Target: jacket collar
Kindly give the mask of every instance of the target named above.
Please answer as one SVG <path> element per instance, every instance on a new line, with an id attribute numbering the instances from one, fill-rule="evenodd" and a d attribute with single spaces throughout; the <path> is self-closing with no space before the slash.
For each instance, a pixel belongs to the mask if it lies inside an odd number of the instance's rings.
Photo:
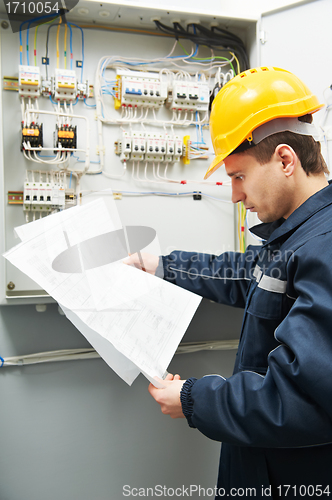
<path id="1" fill-rule="evenodd" d="M 329 185 L 314 194 L 310 197 L 291 214 L 286 220 L 282 218 L 271 223 L 262 223 L 250 228 L 250 232 L 251 232 L 264 240 L 264 243 L 271 243 L 293 231 L 312 216 L 327 206 L 332 204 L 332 181 L 329 181 Z"/>

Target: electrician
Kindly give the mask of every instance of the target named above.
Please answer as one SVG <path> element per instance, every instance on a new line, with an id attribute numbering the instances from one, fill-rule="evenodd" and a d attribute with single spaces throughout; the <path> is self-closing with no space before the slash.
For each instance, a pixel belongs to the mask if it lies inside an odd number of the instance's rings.
<path id="1" fill-rule="evenodd" d="M 242 496 L 246 488 L 254 488 L 255 498 L 291 498 L 328 497 L 332 492 L 332 189 L 326 178 L 328 171 L 315 136 L 312 114 L 322 107 L 303 82 L 290 72 L 277 68 L 265 67 L 248 70 L 238 75 L 225 85 L 215 98 L 210 119 L 210 130 L 216 156 L 205 177 L 206 178 L 223 164 L 232 184 L 232 199 L 234 203 L 243 202 L 246 209 L 256 213 L 262 222 L 250 230 L 264 240 L 262 246 L 248 246 L 245 253 L 229 252 L 219 256 L 176 251 L 160 258 L 146 254 L 143 258 L 146 271 L 155 274 L 163 273 L 165 279 L 213 301 L 245 309 L 238 351 L 233 375 L 228 378 L 216 375 L 181 380 L 179 375 L 166 377 L 164 390 L 149 386 L 149 392 L 160 405 L 162 412 L 174 418 L 185 417 L 190 427 L 197 429 L 211 439 L 222 442 L 216 499 L 222 496 Z M 133 254 L 126 262 L 140 268 L 138 256 Z"/>

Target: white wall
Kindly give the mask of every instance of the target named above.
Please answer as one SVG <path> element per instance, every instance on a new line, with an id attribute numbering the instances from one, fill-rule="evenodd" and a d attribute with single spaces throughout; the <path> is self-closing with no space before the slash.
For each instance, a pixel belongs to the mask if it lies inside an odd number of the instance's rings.
<path id="1" fill-rule="evenodd" d="M 214 4 L 218 5 L 218 9 L 222 11 L 220 12 L 224 15 L 240 12 L 243 17 L 258 16 L 263 13 L 282 8 L 288 6 L 296 5 L 300 5 L 307 2 L 304 0 L 231 0 L 233 1 L 225 0 L 213 0 Z M 316 1 L 314 0 L 306 0 L 309 1 Z"/>
<path id="2" fill-rule="evenodd" d="M 190 0 L 190 12 L 194 13 L 197 12 L 207 13 L 212 12 L 221 14 L 220 15 L 240 17 L 247 19 L 253 19 L 258 17 L 261 13 L 270 11 L 276 9 L 282 8 L 289 5 L 297 5 L 316 0 L 209 0 L 205 1 L 203 6 L 201 0 Z M 107 4 L 123 6 L 129 6 L 145 8 L 150 7 L 166 10 L 188 12 L 188 0 L 169 0 L 166 5 L 162 0 L 135 0 L 107 1 L 101 3 L 107 8 Z M 100 3 L 99 0 L 89 0 L 93 2 Z"/>

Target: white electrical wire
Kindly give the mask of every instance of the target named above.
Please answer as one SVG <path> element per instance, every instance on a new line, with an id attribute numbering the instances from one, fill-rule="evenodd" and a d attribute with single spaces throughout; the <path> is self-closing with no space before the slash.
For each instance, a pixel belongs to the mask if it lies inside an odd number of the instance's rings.
<path id="1" fill-rule="evenodd" d="M 204 181 L 189 179 L 184 179 L 180 180 L 167 177 L 167 170 L 169 165 L 167 161 L 164 168 L 164 175 L 160 175 L 159 171 L 160 167 L 160 162 L 157 163 L 157 169 L 154 164 L 156 163 L 152 162 L 152 167 L 153 179 L 150 179 L 148 176 L 147 170 L 149 162 L 145 162 L 144 173 L 144 177 L 140 179 L 139 168 L 141 162 L 137 161 L 137 174 L 135 174 L 135 160 L 132 163 L 132 180 L 139 182 L 156 184 L 157 183 L 173 183 L 185 185 L 195 184 L 203 185 L 216 185 L 216 182 L 210 181 Z M 223 186 L 230 186 L 232 182 L 227 181 L 222 183 Z"/>
<path id="2" fill-rule="evenodd" d="M 165 74 L 171 77 L 175 80 L 187 79 L 191 80 L 191 74 L 173 61 L 170 56 L 174 51 L 177 42 L 175 42 L 171 52 L 168 56 L 159 59 L 127 58 L 123 58 L 119 56 L 105 56 L 100 59 L 97 67 L 95 83 L 97 119 L 106 124 L 118 124 L 131 122 L 134 123 L 139 123 L 139 120 L 132 116 L 132 110 L 122 108 L 121 119 L 115 119 L 108 115 L 107 111 L 107 107 L 103 97 L 102 86 L 102 80 L 104 80 L 104 72 L 108 69 L 120 69 L 123 67 L 129 70 L 128 65 L 136 64 L 162 62 L 179 67 L 180 70 L 175 73 L 166 68 L 159 69 L 153 66 L 153 72 L 159 71 L 159 75 Z M 193 46 L 191 54 L 177 59 L 178 62 L 184 62 L 193 66 L 207 68 L 210 73 L 215 68 L 220 74 L 220 68 L 230 63 L 228 61 L 222 62 L 215 62 L 214 53 L 207 63 L 195 61 L 187 61 L 192 57 L 195 47 Z M 145 121 L 145 123 L 156 125 L 161 125 L 174 123 L 179 126 L 187 126 L 190 124 L 196 124 L 193 120 L 189 122 L 186 119 L 182 120 L 178 118 L 171 121 L 157 120 L 155 115 L 153 120 Z M 207 113 L 204 118 L 198 123 L 207 123 Z M 206 76 L 202 72 L 202 80 L 206 82 Z M 198 74 L 196 70 L 195 78 L 198 82 Z M 233 71 L 226 74 L 232 75 Z M 228 80 L 226 75 L 223 80 Z M 148 70 L 149 68 L 145 66 L 144 69 Z M 209 81 L 211 76 L 209 73 Z M 106 80 L 105 84 L 109 84 Z"/>
<path id="3" fill-rule="evenodd" d="M 70 349 L 50 351 L 43 352 L 25 355 L 0 358 L 0 367 L 19 366 L 24 366 L 52 362 L 53 362 L 93 359 L 100 358 L 100 355 L 92 348 L 83 348 L 79 349 Z M 192 342 L 184 343 L 180 343 L 176 352 L 176 354 L 188 354 L 201 351 L 208 351 L 233 350 L 238 348 L 238 340 L 217 340 L 213 341 Z"/>
<path id="4" fill-rule="evenodd" d="M 220 198 L 215 197 L 200 191 L 180 192 L 173 192 L 151 191 L 132 191 L 116 190 L 116 193 L 125 196 L 155 196 L 176 197 L 174 196 L 183 197 L 189 196 L 191 197 L 194 195 L 200 195 L 205 198 L 211 199 L 223 203 L 232 204 L 232 200 L 227 200 Z M 102 195 L 109 195 L 113 196 L 114 194 L 113 192 L 101 191 L 89 190 L 85 190 L 80 192 L 80 196 L 87 196 L 91 195 L 95 193 L 99 193 Z"/>

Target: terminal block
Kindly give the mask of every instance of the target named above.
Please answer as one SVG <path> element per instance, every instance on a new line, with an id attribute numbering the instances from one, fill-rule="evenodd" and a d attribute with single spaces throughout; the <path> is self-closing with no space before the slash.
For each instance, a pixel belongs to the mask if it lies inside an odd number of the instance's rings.
<path id="1" fill-rule="evenodd" d="M 87 80 L 85 83 L 77 83 L 77 97 L 79 100 L 83 100 L 89 97 L 90 97 L 90 88 Z"/>
<path id="2" fill-rule="evenodd" d="M 183 163 L 186 165 L 190 164 L 190 149 L 191 143 L 190 136 L 188 135 L 183 137 Z"/>
<path id="3" fill-rule="evenodd" d="M 180 81 L 175 80 L 170 91 L 169 91 L 166 105 L 173 110 L 180 111 L 209 111 L 210 93 L 208 84 L 204 82 Z"/>
<path id="4" fill-rule="evenodd" d="M 117 109 L 121 105 L 127 106 L 127 105 L 143 107 L 158 108 L 164 105 L 167 97 L 167 83 L 162 80 L 162 76 L 158 73 L 148 72 L 139 72 L 127 70 L 117 70 L 117 77 L 118 85 L 117 99 L 115 104 Z"/>
<path id="5" fill-rule="evenodd" d="M 115 153 L 120 156 L 120 160 L 123 161 L 128 161 L 130 158 L 130 154 L 132 151 L 132 140 L 130 136 L 127 132 L 123 132 L 122 137 L 116 141 L 115 142 Z"/>
<path id="6" fill-rule="evenodd" d="M 51 79 L 48 79 L 42 78 L 41 83 L 41 92 L 42 96 L 49 97 L 51 94 L 52 96 L 52 83 Z"/>
<path id="7" fill-rule="evenodd" d="M 19 82 L 18 89 L 20 98 L 21 97 L 36 98 L 40 96 L 41 90 L 41 80 L 40 71 L 39 67 L 35 66 L 27 66 L 19 65 Z"/>
<path id="8" fill-rule="evenodd" d="M 74 189 L 68 188 L 66 188 L 65 191 L 65 207 L 66 209 L 74 206 L 77 204 L 77 197 Z"/>
<path id="9" fill-rule="evenodd" d="M 31 148 L 39 148 L 43 147 L 43 128 L 42 124 L 39 125 L 35 123 L 32 123 L 28 126 L 22 125 L 21 151 L 25 150 L 29 150 L 29 144 Z"/>
<path id="10" fill-rule="evenodd" d="M 54 92 L 54 100 L 58 101 L 65 102 L 75 101 L 77 96 L 77 87 L 76 76 L 75 71 L 63 69 L 55 69 Z"/>
<path id="11" fill-rule="evenodd" d="M 55 148 L 68 149 L 76 149 L 77 145 L 77 127 L 69 125 L 64 125 L 60 127 L 56 126 L 55 141 Z"/>

